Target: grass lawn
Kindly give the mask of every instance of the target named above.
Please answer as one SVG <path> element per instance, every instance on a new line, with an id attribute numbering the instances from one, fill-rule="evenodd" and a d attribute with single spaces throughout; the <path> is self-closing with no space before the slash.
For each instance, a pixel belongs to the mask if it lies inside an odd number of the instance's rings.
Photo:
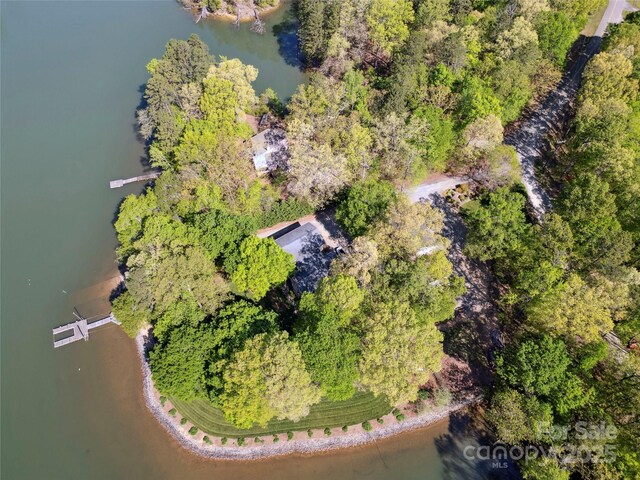
<path id="1" fill-rule="evenodd" d="M 389 413 L 392 409 L 384 397 L 375 397 L 370 393 L 356 393 L 353 398 L 345 401 L 335 402 L 323 401 L 312 407 L 309 415 L 298 422 L 293 422 L 289 420 L 273 420 L 264 428 L 257 427 L 245 430 L 236 428 L 225 420 L 222 412 L 205 400 L 197 400 L 187 403 L 171 397 L 170 400 L 180 413 L 201 430 L 209 435 L 223 437 L 232 437 L 276 434 L 294 431 L 359 424 L 367 420 L 375 419 Z"/>

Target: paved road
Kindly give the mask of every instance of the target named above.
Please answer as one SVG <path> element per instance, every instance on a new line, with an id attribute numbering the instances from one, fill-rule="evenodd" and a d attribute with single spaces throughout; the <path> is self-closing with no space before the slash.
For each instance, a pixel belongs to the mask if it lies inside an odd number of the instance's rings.
<path id="1" fill-rule="evenodd" d="M 451 177 L 443 175 L 438 175 L 431 178 L 424 183 L 411 188 L 407 190 L 406 195 L 413 204 L 423 199 L 428 199 L 435 194 L 441 194 L 448 190 L 453 188 L 457 185 L 468 183 L 468 180 L 461 177 Z"/>
<path id="2" fill-rule="evenodd" d="M 590 39 L 577 59 L 570 64 L 557 88 L 548 95 L 538 108 L 527 117 L 520 127 L 505 138 L 505 143 L 515 147 L 522 170 L 522 179 L 527 191 L 530 203 L 536 215 L 540 217 L 551 208 L 551 200 L 548 194 L 536 179 L 535 164 L 547 147 L 546 140 L 548 134 L 555 128 L 559 128 L 567 122 L 571 113 L 571 106 L 577 95 L 584 69 L 588 61 L 599 51 L 602 41 L 602 36 L 610 23 L 618 23 L 622 21 L 622 11 L 634 9 L 624 0 L 610 0 L 607 8 L 596 31 L 596 35 Z"/>

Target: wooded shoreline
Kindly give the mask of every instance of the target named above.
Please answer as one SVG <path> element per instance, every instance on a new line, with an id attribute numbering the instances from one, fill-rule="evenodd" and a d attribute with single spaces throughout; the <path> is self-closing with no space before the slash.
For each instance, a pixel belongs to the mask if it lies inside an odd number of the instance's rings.
<path id="1" fill-rule="evenodd" d="M 154 386 L 145 352 L 145 343 L 150 330 L 142 329 L 135 340 L 143 377 L 143 396 L 147 408 L 168 433 L 185 449 L 194 454 L 208 459 L 242 461 L 259 460 L 296 454 L 301 455 L 309 455 L 327 452 L 334 450 L 362 446 L 378 440 L 398 435 L 405 432 L 428 427 L 446 418 L 453 413 L 478 403 L 482 400 L 482 396 L 474 393 L 464 400 L 397 423 L 387 425 L 369 432 L 362 430 L 358 431 L 354 430 L 346 435 L 335 437 L 307 438 L 288 441 L 285 439 L 280 443 L 239 446 L 230 445 L 226 446 L 208 445 L 189 434 L 189 424 L 181 425 L 165 411 L 159 399 L 159 394 Z"/>

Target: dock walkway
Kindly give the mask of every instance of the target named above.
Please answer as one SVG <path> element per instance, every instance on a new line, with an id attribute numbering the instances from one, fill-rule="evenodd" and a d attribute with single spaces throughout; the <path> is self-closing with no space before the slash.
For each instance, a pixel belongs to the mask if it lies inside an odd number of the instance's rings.
<path id="1" fill-rule="evenodd" d="M 125 179 L 112 180 L 109 185 L 111 189 L 119 188 L 127 184 L 136 182 L 152 180 L 158 178 L 162 172 L 158 171 L 154 171 L 147 174 L 142 175 Z"/>
<path id="2" fill-rule="evenodd" d="M 90 324 L 86 319 L 82 318 L 72 323 L 58 327 L 53 329 L 54 344 L 54 348 L 58 348 L 63 346 L 83 339 L 87 341 L 89 337 L 89 331 L 98 327 L 105 325 L 109 323 L 113 323 L 117 325 L 121 324 L 111 312 L 108 316 L 92 322 Z M 72 331 L 72 335 L 60 340 L 55 339 L 56 335 L 64 334 Z"/>

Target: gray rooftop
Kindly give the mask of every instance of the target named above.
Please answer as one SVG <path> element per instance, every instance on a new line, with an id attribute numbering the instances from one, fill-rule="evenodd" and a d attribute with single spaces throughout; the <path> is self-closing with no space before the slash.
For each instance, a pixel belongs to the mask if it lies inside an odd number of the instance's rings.
<path id="1" fill-rule="evenodd" d="M 322 236 L 314 225 L 310 223 L 300 225 L 296 223 L 277 232 L 271 236 L 283 250 L 293 255 L 296 261 L 296 273 L 291 279 L 294 290 L 298 294 L 307 291 L 314 291 L 320 279 L 327 275 L 331 261 L 336 255 L 332 248 L 328 250 Z"/>

